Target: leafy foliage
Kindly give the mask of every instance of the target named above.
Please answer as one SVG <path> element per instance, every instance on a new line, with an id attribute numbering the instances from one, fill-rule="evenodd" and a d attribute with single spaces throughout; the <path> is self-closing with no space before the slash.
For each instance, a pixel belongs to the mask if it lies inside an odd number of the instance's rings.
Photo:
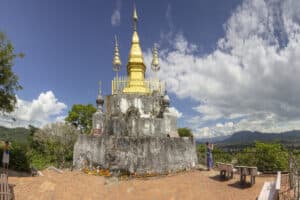
<path id="1" fill-rule="evenodd" d="M 199 144 L 196 146 L 196 150 L 199 163 L 203 164 L 204 166 L 206 163 L 206 148 L 204 144 Z"/>
<path id="2" fill-rule="evenodd" d="M 31 159 L 33 163 L 39 165 L 35 167 L 41 168 L 44 166 L 41 164 L 53 164 L 59 167 L 67 167 L 72 162 L 73 156 L 73 148 L 76 140 L 79 133 L 74 127 L 67 124 L 61 123 L 54 123 L 56 124 L 51 124 L 40 130 L 34 133 L 33 140 L 31 146 L 32 147 L 31 154 Z"/>
<path id="3" fill-rule="evenodd" d="M 255 157 L 256 153 L 256 149 L 254 148 L 248 147 L 246 148 L 239 153 L 237 155 L 237 163 L 240 165 L 253 166 L 257 166 L 257 158 Z"/>
<path id="4" fill-rule="evenodd" d="M 253 148 L 247 148 L 237 155 L 238 164 L 245 165 L 257 166 L 259 171 L 280 171 L 287 170 L 288 166 L 288 153 L 286 149 L 280 144 L 274 143 L 269 144 L 269 143 L 256 142 L 255 147 Z"/>
<path id="5" fill-rule="evenodd" d="M 28 149 L 28 145 L 27 145 L 23 143 L 19 143 L 13 142 L 10 148 L 10 160 L 9 167 L 15 170 L 22 171 L 29 171 L 30 169 L 30 162 L 28 154 L 27 155 Z M 1 147 L 0 153 L 1 155 L 1 161 L 2 159 L 3 151 Z"/>
<path id="6" fill-rule="evenodd" d="M 212 151 L 214 163 L 218 162 L 231 163 L 234 157 L 234 156 L 228 153 L 227 153 L 221 149 L 220 148 L 214 147 L 213 151 Z M 206 145 L 204 144 L 198 144 L 197 147 L 197 153 L 199 161 L 202 164 L 206 164 Z"/>
<path id="7" fill-rule="evenodd" d="M 31 149 L 29 153 L 30 157 L 31 166 L 34 166 L 36 169 L 41 170 L 53 165 L 55 165 L 54 158 L 46 154 L 43 154 L 33 149 Z"/>
<path id="8" fill-rule="evenodd" d="M 79 129 L 83 131 L 82 132 L 87 134 L 91 132 L 92 124 L 92 117 L 95 112 L 96 112 L 96 108 L 91 104 L 86 105 L 80 104 L 76 104 L 74 105 L 73 105 L 71 110 L 69 111 L 68 115 L 65 119 L 65 120 L 73 125 L 77 128 L 81 128 Z"/>
<path id="9" fill-rule="evenodd" d="M 40 129 L 32 125 L 28 125 L 28 129 L 25 129 L 29 131 L 29 133 L 27 137 L 27 141 L 30 145 L 31 144 L 33 143 L 33 139 L 34 133 L 38 131 L 39 129 L 40 131 Z"/>
<path id="10" fill-rule="evenodd" d="M 193 137 L 192 131 L 188 128 L 178 128 L 178 133 L 180 137 Z"/>
<path id="11" fill-rule="evenodd" d="M 275 171 L 282 171 L 287 170 L 288 166 L 288 153 L 286 149 L 280 144 L 274 143 L 268 143 L 256 142 L 254 147 L 249 147 L 244 149 L 240 152 L 235 155 L 230 153 L 224 152 L 222 149 L 214 147 L 213 152 L 214 163 L 218 162 L 233 163 L 239 165 L 253 166 L 257 166 L 259 171 L 264 171 L 262 172 L 270 171 L 274 172 Z M 197 145 L 197 150 L 198 156 L 200 163 L 205 164 L 206 160 L 205 161 L 206 149 L 205 144 Z"/>
<path id="12" fill-rule="evenodd" d="M 68 167 L 72 163 L 73 155 L 73 147 L 77 137 L 79 133 L 73 126 L 62 123 L 58 123 L 49 125 L 42 129 L 39 129 L 35 127 L 30 125 L 28 129 L 22 128 L 16 128 L 12 129 L 0 127 L 0 138 L 4 141 L 8 140 L 12 142 L 11 149 L 10 164 L 10 168 L 21 171 L 29 171 L 31 165 L 38 169 L 43 169 L 49 166 L 54 165 L 58 167 Z"/>
<path id="13" fill-rule="evenodd" d="M 213 157 L 215 162 L 231 163 L 232 163 L 233 157 L 233 155 L 228 153 L 227 153 L 221 149 L 219 148 L 214 148 L 213 151 Z"/>
<path id="14" fill-rule="evenodd" d="M 15 92 L 20 89 L 22 89 L 21 85 L 19 84 L 17 75 L 14 74 L 12 70 L 13 64 L 14 66 L 14 61 L 16 57 L 23 57 L 23 54 L 17 54 L 14 52 L 14 48 L 12 44 L 9 40 L 7 40 L 5 35 L 4 34 L 0 32 L 0 111 L 8 112 L 12 112 L 14 109 L 16 103 L 16 99 Z"/>

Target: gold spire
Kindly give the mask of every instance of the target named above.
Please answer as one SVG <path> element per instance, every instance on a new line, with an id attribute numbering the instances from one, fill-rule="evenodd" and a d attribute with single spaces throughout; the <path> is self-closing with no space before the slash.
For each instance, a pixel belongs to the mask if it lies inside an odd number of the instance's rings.
<path id="1" fill-rule="evenodd" d="M 138 17 L 137 12 L 135 7 L 134 5 L 133 14 L 133 32 L 131 46 L 127 66 L 127 70 L 129 81 L 128 86 L 122 91 L 125 93 L 148 93 L 150 92 L 149 88 L 145 85 L 145 75 L 146 67 L 144 63 L 143 55 L 141 47 L 137 30 L 137 25 Z"/>
<path id="2" fill-rule="evenodd" d="M 133 24 L 134 22 L 133 31 L 132 42 L 130 51 L 129 56 L 127 67 L 129 67 L 131 63 L 140 63 L 144 66 L 145 66 L 144 63 L 142 50 L 140 44 L 139 37 L 137 31 L 137 25 L 138 17 L 137 12 L 135 7 L 134 6 L 133 17 Z"/>
<path id="3" fill-rule="evenodd" d="M 118 43 L 117 36 L 115 36 L 115 47 L 114 51 L 113 64 L 113 70 L 117 72 L 119 71 L 121 66 L 121 62 L 119 52 L 119 48 Z"/>

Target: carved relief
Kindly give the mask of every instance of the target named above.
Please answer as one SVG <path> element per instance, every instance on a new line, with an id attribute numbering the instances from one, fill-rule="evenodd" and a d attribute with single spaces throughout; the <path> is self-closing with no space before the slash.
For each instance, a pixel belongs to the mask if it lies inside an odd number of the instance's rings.
<path id="1" fill-rule="evenodd" d="M 129 107 L 127 111 L 125 116 L 125 120 L 127 123 L 127 129 L 128 133 L 131 133 L 131 136 L 137 136 L 138 134 L 138 120 L 140 117 L 140 113 L 138 109 L 132 106 L 130 107 Z"/>

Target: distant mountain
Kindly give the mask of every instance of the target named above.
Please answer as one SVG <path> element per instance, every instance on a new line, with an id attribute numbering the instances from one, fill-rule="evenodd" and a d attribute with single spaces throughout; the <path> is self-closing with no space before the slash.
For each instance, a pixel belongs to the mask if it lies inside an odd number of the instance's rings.
<path id="1" fill-rule="evenodd" d="M 0 126 L 0 140 L 5 141 L 7 140 L 11 142 L 15 142 L 26 143 L 27 141 L 27 139 L 30 133 L 29 129 L 23 128 L 8 128 Z"/>
<path id="2" fill-rule="evenodd" d="M 300 146 L 300 133 L 299 129 L 294 131 L 290 131 L 281 133 L 263 133 L 259 132 L 243 131 L 237 132 L 232 135 L 228 138 L 224 140 L 219 142 L 221 144 L 251 144 L 255 142 L 256 141 L 268 142 L 272 142 L 277 141 L 282 143 L 299 144 Z"/>
<path id="3" fill-rule="evenodd" d="M 197 144 L 198 143 L 200 143 L 213 142 L 211 143 L 221 142 L 230 137 L 232 136 L 230 134 L 229 136 L 227 135 L 225 136 L 212 137 L 206 138 L 200 138 L 196 139 Z"/>

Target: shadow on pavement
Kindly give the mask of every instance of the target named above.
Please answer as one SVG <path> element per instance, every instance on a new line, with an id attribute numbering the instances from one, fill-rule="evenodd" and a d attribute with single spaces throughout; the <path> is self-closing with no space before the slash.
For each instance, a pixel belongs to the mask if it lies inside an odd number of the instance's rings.
<path id="1" fill-rule="evenodd" d="M 214 175 L 216 176 L 210 176 L 209 178 L 213 180 L 221 182 L 225 182 L 230 180 L 232 179 L 226 178 L 228 177 L 224 178 L 219 175 Z"/>
<path id="2" fill-rule="evenodd" d="M 251 188 L 251 184 L 247 182 L 243 184 L 240 183 L 240 181 L 237 181 L 231 184 L 228 184 L 228 186 L 229 186 L 240 189 L 246 189 Z"/>

